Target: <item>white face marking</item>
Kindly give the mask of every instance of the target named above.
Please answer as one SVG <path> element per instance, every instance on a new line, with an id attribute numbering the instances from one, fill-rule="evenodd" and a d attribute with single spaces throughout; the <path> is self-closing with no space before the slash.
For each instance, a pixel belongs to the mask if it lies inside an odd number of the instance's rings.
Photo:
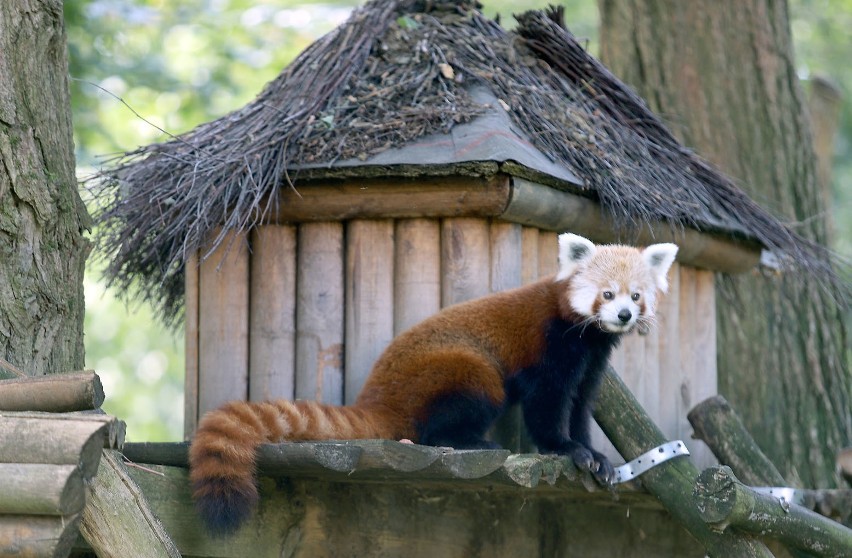
<path id="1" fill-rule="evenodd" d="M 632 329 L 635 325 L 640 313 L 640 306 L 632 300 L 631 294 L 622 292 L 600 306 L 599 313 L 601 328 L 607 331 L 614 332 L 626 332 Z M 629 318 L 624 322 L 619 315 L 627 316 L 629 312 Z"/>

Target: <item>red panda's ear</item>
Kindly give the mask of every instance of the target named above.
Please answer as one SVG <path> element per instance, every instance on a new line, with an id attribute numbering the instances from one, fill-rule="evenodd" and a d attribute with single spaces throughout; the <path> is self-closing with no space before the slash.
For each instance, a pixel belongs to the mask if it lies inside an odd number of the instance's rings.
<path id="1" fill-rule="evenodd" d="M 590 260 L 596 251 L 595 245 L 589 240 L 583 237 L 570 233 L 565 233 L 558 236 L 559 246 L 559 253 L 558 257 L 559 265 L 559 270 L 555 278 L 558 282 L 571 276 L 581 264 Z"/>
<path id="2" fill-rule="evenodd" d="M 658 289 L 663 292 L 667 292 L 668 288 L 667 273 L 673 263 L 679 248 L 675 244 L 667 243 L 649 245 L 642 252 L 643 258 L 651 270 L 655 280 Z"/>

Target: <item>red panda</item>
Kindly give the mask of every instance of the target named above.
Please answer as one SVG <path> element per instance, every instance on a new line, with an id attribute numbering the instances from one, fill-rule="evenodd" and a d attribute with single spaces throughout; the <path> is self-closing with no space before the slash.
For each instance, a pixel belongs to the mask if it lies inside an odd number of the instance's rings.
<path id="1" fill-rule="evenodd" d="M 615 473 L 608 459 L 590 447 L 589 424 L 593 400 L 610 353 L 624 333 L 653 322 L 658 293 L 667 291 L 666 275 L 678 251 L 674 244 L 655 244 L 643 249 L 614 245 L 597 246 L 583 237 L 567 233 L 559 236 L 559 273 L 529 285 L 449 307 L 396 337 L 376 362 L 356 402 L 350 406 L 327 406 L 312 401 L 232 402 L 203 416 L 190 449 L 190 477 L 197 508 L 210 532 L 221 534 L 232 532 L 252 513 L 258 498 L 255 475 L 255 452 L 261 443 L 335 439 L 411 439 L 417 443 L 461 449 L 498 447 L 484 437 L 490 426 L 511 403 L 520 403 L 528 432 L 541 453 L 565 454 L 604 485 L 611 482 Z"/>

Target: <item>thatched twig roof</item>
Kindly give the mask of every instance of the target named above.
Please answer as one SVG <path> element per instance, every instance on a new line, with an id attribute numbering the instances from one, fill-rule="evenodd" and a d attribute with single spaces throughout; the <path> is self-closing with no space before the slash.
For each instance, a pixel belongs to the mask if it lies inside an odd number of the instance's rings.
<path id="1" fill-rule="evenodd" d="M 224 237 L 224 231 L 249 229 L 273 209 L 277 188 L 298 186 L 298 170 L 319 164 L 330 166 L 347 159 L 369 160 L 378 154 L 478 118 L 488 109 L 471 96 L 472 87 L 486 87 L 499 100 L 526 141 L 583 183 L 563 185 L 600 201 L 617 226 L 630 229 L 656 221 L 755 239 L 782 259 L 820 277 L 834 278 L 829 254 L 819 245 L 797 235 L 747 197 L 727 178 L 680 144 L 641 99 L 584 50 L 563 24 L 561 10 L 533 11 L 517 16 L 518 30 L 510 33 L 480 14 L 470 1 L 373 0 L 353 13 L 348 21 L 310 46 L 247 106 L 162 144 L 150 145 L 124 155 L 98 176 L 102 201 L 100 245 L 109 262 L 107 276 L 122 291 L 138 288 L 142 297 L 155 302 L 167 322 L 180 316 L 183 293 L 183 267 L 187 254 L 199 250 L 208 254 Z"/>

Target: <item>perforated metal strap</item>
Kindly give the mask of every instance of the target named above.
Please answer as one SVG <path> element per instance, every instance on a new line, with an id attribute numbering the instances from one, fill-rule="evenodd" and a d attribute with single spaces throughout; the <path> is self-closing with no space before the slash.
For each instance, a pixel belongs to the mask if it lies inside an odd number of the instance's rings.
<path id="1" fill-rule="evenodd" d="M 804 500 L 804 495 L 802 491 L 787 487 L 750 487 L 753 491 L 763 494 L 769 495 L 779 499 L 782 504 L 802 504 Z"/>
<path id="2" fill-rule="evenodd" d="M 633 479 L 652 468 L 675 457 L 691 455 L 686 446 L 681 440 L 675 440 L 661 445 L 646 452 L 629 462 L 621 466 L 615 468 L 615 483 L 620 483 L 629 481 Z"/>

